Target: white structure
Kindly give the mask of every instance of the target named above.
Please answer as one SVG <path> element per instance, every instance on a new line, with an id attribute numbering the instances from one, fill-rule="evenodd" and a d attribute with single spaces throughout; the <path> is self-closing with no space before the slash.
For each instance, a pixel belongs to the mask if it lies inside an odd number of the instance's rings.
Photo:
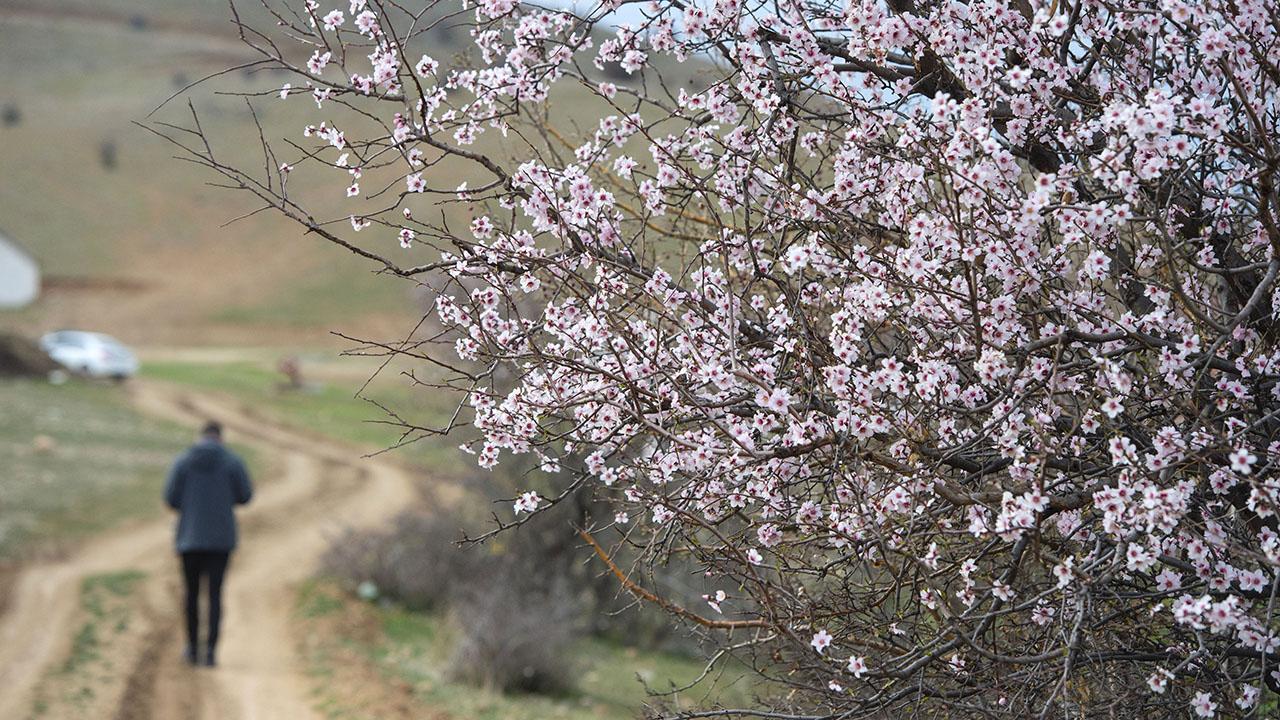
<path id="1" fill-rule="evenodd" d="M 40 289 L 40 275 L 38 266 L 33 258 L 22 248 L 0 233 L 0 309 L 19 308 L 31 304 L 38 296 Z"/>

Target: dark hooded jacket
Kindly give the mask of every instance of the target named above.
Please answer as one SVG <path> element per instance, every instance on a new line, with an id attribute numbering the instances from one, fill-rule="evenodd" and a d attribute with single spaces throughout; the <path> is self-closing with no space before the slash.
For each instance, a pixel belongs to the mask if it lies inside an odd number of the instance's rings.
<path id="1" fill-rule="evenodd" d="M 202 440 L 186 451 L 174 464 L 167 479 L 164 495 L 167 504 L 179 512 L 175 542 L 178 553 L 196 551 L 232 551 L 237 543 L 237 529 L 233 505 L 248 503 L 253 493 L 250 479 L 241 459 L 217 441 Z"/>

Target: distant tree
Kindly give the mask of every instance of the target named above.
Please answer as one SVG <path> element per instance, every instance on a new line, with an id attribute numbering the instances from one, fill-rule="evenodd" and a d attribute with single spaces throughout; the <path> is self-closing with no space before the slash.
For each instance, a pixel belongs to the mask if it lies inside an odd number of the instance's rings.
<path id="1" fill-rule="evenodd" d="M 616 501 L 616 523 L 583 531 L 606 564 L 620 541 L 644 550 L 640 567 L 613 568 L 632 593 L 661 606 L 775 682 L 766 709 L 684 714 L 782 718 L 937 717 L 1255 717 L 1275 712 L 1279 662 L 1280 348 L 1277 323 L 1280 36 L 1275 2 L 1030 0 L 718 0 L 604 4 L 583 15 L 504 0 L 459 5 L 355 0 L 338 9 L 313 2 L 275 9 L 277 26 L 242 30 L 263 63 L 295 74 L 280 96 L 321 106 L 301 137 L 262 141 L 270 166 L 225 164 L 204 141 L 162 129 L 203 163 L 311 232 L 432 289 L 441 335 L 388 349 L 437 368 L 440 386 L 463 393 L 462 412 L 445 428 L 405 427 L 411 435 L 474 427 L 477 462 L 491 468 L 510 454 L 535 456 L 548 477 L 531 479 L 501 527 L 524 521 L 585 485 Z M 678 553 L 737 590 L 697 608 L 675 605 L 642 570 Z M 468 63 L 441 71 L 421 39 L 443 25 L 468 26 L 474 45 Z M 333 179 L 332 197 L 309 200 L 288 190 L 299 173 Z M 680 62 L 704 68 L 702 90 L 667 82 Z M 629 88 L 598 81 L 600 68 L 616 63 L 636 80 Z"/>
<path id="2" fill-rule="evenodd" d="M 116 169 L 118 162 L 117 149 L 113 140 L 103 140 L 99 146 L 99 158 L 102 168 L 109 171 Z"/>
<path id="3" fill-rule="evenodd" d="M 22 120 L 22 113 L 20 107 L 15 103 L 6 103 L 0 111 L 0 122 L 7 127 L 14 127 L 20 125 Z"/>

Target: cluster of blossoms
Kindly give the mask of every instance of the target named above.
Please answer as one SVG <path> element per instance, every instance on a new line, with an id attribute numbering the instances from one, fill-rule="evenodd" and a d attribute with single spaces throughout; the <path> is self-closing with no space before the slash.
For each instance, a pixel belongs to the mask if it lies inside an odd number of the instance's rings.
<path id="1" fill-rule="evenodd" d="M 736 593 L 707 594 L 713 617 L 678 611 L 789 690 L 776 709 L 810 716 L 859 717 L 920 710 L 957 717 L 1251 715 L 1280 684 L 1280 476 L 1280 343 L 1275 172 L 1280 166 L 1280 46 L 1273 2 L 1207 0 L 989 0 L 653 1 L 624 23 L 610 3 L 584 15 L 499 0 L 475 3 L 471 59 L 448 68 L 423 53 L 422 29 L 458 11 L 445 5 L 416 14 L 373 0 L 336 9 L 308 0 L 289 31 L 312 51 L 308 63 L 254 45 L 310 85 L 324 117 L 306 132 L 322 143 L 287 167 L 334 174 L 360 203 L 359 172 L 387 179 L 377 206 L 349 212 L 354 229 L 376 224 L 383 235 L 356 243 L 292 203 L 273 182 L 217 167 L 309 228 L 433 289 L 437 351 L 479 434 L 471 450 L 483 467 L 530 455 L 545 472 L 522 489 L 513 506 L 519 522 L 585 485 L 616 502 L 613 527 L 655 560 L 676 551 Z M 430 203 L 469 208 L 466 224 L 433 221 Z M 385 247 L 432 253 L 425 265 L 395 260 Z"/>

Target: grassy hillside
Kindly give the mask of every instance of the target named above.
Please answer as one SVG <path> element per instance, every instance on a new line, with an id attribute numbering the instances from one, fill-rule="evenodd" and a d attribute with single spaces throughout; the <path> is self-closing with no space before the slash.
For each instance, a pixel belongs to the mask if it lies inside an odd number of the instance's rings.
<path id="1" fill-rule="evenodd" d="M 224 2 L 118 3 L 116 10 L 87 3 L 9 2 L 0 6 L 0 67 L 24 69 L 0 76 L 0 109 L 10 118 L 0 124 L 0 141 L 5 147 L 5 182 L 0 185 L 0 226 L 38 258 L 50 283 L 37 306 L 9 318 L 32 329 L 93 325 L 136 343 L 234 342 L 261 335 L 245 327 L 279 328 L 286 343 L 301 336 L 324 342 L 323 334 L 290 332 L 298 328 L 355 327 L 368 317 L 409 318 L 415 313 L 409 287 L 374 276 L 365 262 L 304 237 L 295 225 L 266 214 L 225 227 L 226 222 L 257 207 L 247 196 L 206 185 L 215 178 L 210 172 L 173 158 L 174 148 L 135 125 L 179 87 L 205 75 L 246 61 L 249 53 L 227 34 Z M 240 99 L 214 94 L 272 87 L 283 80 L 235 73 L 193 94 L 205 129 L 217 139 L 219 154 L 233 164 L 261 165 L 252 118 Z M 315 120 L 305 104 L 263 102 L 259 114 L 268 123 L 286 133 Z M 155 116 L 166 121 L 191 123 L 184 102 L 176 102 Z M 152 17 L 153 12 L 165 17 L 131 25 L 132 16 Z"/>

